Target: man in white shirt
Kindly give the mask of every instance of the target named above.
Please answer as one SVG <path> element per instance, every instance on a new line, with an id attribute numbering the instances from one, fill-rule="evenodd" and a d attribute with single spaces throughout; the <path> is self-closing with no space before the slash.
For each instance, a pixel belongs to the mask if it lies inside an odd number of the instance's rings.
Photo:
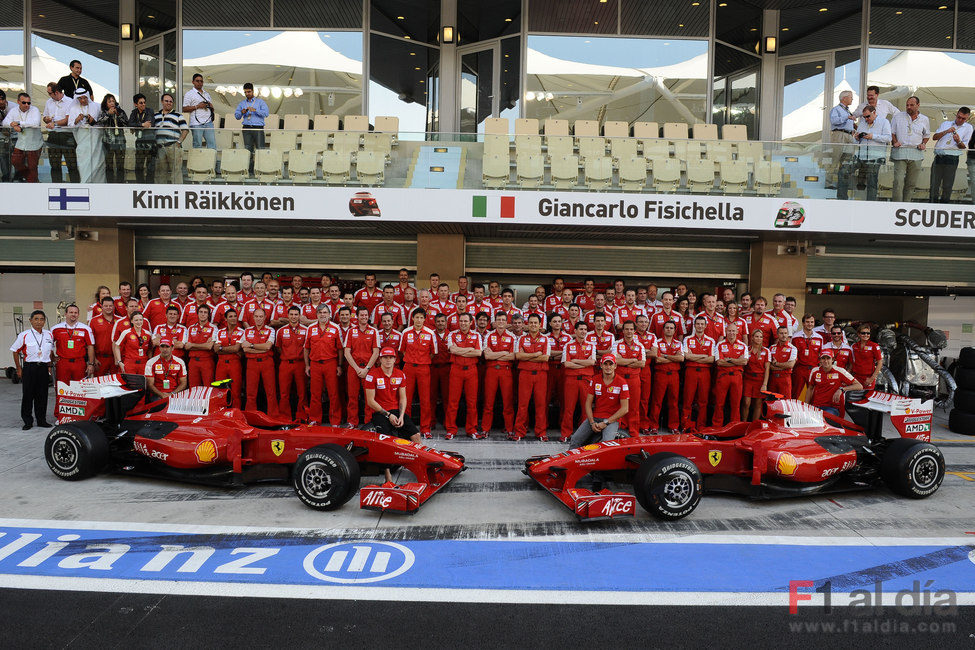
<path id="1" fill-rule="evenodd" d="M 887 145 L 891 140 L 891 132 L 888 120 L 877 115 L 877 110 L 870 105 L 863 108 L 863 116 L 854 135 L 858 143 L 855 159 L 841 171 L 837 189 L 837 199 L 847 200 L 849 184 L 856 170 L 860 169 L 864 171 L 866 186 L 866 200 L 874 202 L 877 198 L 878 176 L 880 167 L 884 164 L 886 157 Z"/>
<path id="2" fill-rule="evenodd" d="M 38 182 L 38 164 L 43 141 L 40 129 L 41 119 L 41 113 L 37 108 L 33 107 L 30 95 L 23 93 L 18 93 L 17 106 L 9 108 L 2 125 L 11 129 L 16 137 L 16 141 L 11 157 L 11 163 L 15 171 L 15 178 L 21 178 L 32 183 Z"/>
<path id="3" fill-rule="evenodd" d="M 47 91 L 49 96 L 42 114 L 42 120 L 49 132 L 47 143 L 47 148 L 51 171 L 51 183 L 63 183 L 62 158 L 68 169 L 68 178 L 71 183 L 78 183 L 80 179 L 78 170 L 76 154 L 76 143 L 73 135 L 67 126 L 68 114 L 73 100 L 66 97 L 56 82 L 47 83 Z"/>
<path id="4" fill-rule="evenodd" d="M 211 95 L 203 89 L 203 76 L 198 73 L 193 75 L 192 82 L 193 87 L 184 95 L 182 111 L 189 114 L 188 123 L 191 131 L 193 142 L 193 148 L 201 148 L 205 139 L 206 147 L 216 150 L 214 127 L 214 113 Z"/>
<path id="5" fill-rule="evenodd" d="M 868 105 L 876 109 L 878 118 L 888 119 L 898 111 L 894 104 L 887 100 L 883 99 L 879 99 L 879 86 L 867 86 L 866 97 L 866 101 L 859 104 L 853 113 L 853 117 L 862 118 L 863 110 Z"/>
<path id="6" fill-rule="evenodd" d="M 46 420 L 50 371 L 54 346 L 54 340 L 50 330 L 44 328 L 46 316 L 42 310 L 34 310 L 30 316 L 31 327 L 22 332 L 10 347 L 13 357 L 17 375 L 22 381 L 22 394 L 21 413 L 24 424 L 23 429 L 28 431 L 33 425 L 32 411 L 39 427 L 47 428 L 51 426 Z"/>
<path id="7" fill-rule="evenodd" d="M 923 162 L 923 152 L 931 135 L 929 121 L 927 117 L 919 112 L 919 100 L 915 95 L 906 100 L 906 110 L 896 113 L 891 123 L 892 139 L 891 159 L 894 163 L 894 173 L 892 201 L 911 201 L 916 183 L 917 175 Z"/>
<path id="8" fill-rule="evenodd" d="M 966 152 L 968 145 L 973 133 L 973 126 L 967 122 L 971 114 L 971 108 L 963 105 L 956 113 L 955 120 L 945 120 L 931 138 L 936 141 L 935 148 L 935 158 L 931 168 L 931 203 L 948 203 L 950 199 L 958 164 L 962 154 Z"/>

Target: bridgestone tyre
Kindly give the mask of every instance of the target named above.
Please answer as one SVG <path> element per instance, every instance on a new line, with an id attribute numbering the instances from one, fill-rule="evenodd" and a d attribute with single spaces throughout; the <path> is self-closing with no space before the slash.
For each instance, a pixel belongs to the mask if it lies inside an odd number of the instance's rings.
<path id="1" fill-rule="evenodd" d="M 956 369 L 955 377 L 958 388 L 970 391 L 975 391 L 975 369 L 971 368 L 966 368 L 959 365 Z"/>
<path id="2" fill-rule="evenodd" d="M 975 414 L 967 413 L 957 409 L 952 409 L 949 414 L 948 424 L 949 430 L 955 433 L 972 436 L 975 436 Z"/>
<path id="3" fill-rule="evenodd" d="M 941 451 L 933 444 L 912 439 L 901 438 L 892 441 L 885 451 L 881 465 L 881 475 L 886 485 L 895 493 L 905 497 L 917 499 L 928 497 L 939 489 L 945 475 L 945 462 Z"/>
<path id="4" fill-rule="evenodd" d="M 667 520 L 677 520 L 690 514 L 697 506 L 701 498 L 703 489 L 701 474 L 695 464 L 685 457 L 672 453 L 658 453 L 650 457 L 638 468 L 633 481 L 634 493 L 641 506 L 656 518 Z"/>
<path id="5" fill-rule="evenodd" d="M 292 483 L 297 496 L 306 505 L 317 510 L 334 510 L 347 503 L 359 487 L 360 477 L 359 466 L 351 452 L 338 445 L 327 444 L 314 447 L 301 454 L 292 470 Z"/>
<path id="6" fill-rule="evenodd" d="M 960 350 L 958 361 L 962 368 L 975 369 L 975 348 L 971 347 L 965 347 Z"/>
<path id="7" fill-rule="evenodd" d="M 954 408 L 970 414 L 975 414 L 975 391 L 959 388 L 954 392 Z"/>
<path id="8" fill-rule="evenodd" d="M 104 433 L 96 423 L 85 421 L 56 425 L 46 437 L 44 448 L 45 458 L 51 471 L 61 479 L 73 481 L 89 478 L 105 468 L 110 458 L 108 442 Z"/>

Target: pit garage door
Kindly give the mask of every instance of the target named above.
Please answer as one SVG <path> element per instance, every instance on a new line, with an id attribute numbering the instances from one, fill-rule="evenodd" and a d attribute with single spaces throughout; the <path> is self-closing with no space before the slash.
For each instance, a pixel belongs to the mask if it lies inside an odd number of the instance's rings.
<path id="1" fill-rule="evenodd" d="M 888 285 L 898 287 L 975 287 L 975 248 L 960 244 L 950 244 L 907 246 L 848 246 L 827 244 L 825 254 L 809 257 L 807 267 L 807 283 L 836 283 L 850 285 Z"/>

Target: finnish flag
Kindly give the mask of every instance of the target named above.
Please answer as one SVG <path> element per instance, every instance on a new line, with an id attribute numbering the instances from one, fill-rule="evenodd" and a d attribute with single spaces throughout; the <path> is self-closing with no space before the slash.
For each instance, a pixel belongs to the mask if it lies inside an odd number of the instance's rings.
<path id="1" fill-rule="evenodd" d="M 89 189 L 85 188 L 58 188 L 56 189 L 49 189 L 49 210 L 65 211 L 66 210 L 77 210 L 88 211 L 90 208 L 90 202 Z"/>

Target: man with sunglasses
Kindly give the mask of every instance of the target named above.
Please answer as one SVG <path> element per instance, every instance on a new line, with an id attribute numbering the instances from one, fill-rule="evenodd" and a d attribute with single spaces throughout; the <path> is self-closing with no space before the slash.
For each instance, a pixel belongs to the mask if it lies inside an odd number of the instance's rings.
<path id="1" fill-rule="evenodd" d="M 834 365 L 839 368 L 847 369 L 852 361 L 853 353 L 853 349 L 846 340 L 843 330 L 840 326 L 834 325 L 830 331 L 831 339 L 823 343 L 823 350 L 831 353 L 834 359 Z"/>
<path id="2" fill-rule="evenodd" d="M 593 442 L 614 440 L 619 428 L 619 421 L 627 415 L 629 407 L 629 388 L 625 379 L 616 374 L 616 357 L 612 354 L 605 354 L 600 361 L 601 374 L 594 377 L 590 382 L 584 407 L 586 418 L 571 436 L 569 448 L 576 448 Z"/>
<path id="3" fill-rule="evenodd" d="M 858 328 L 858 342 L 853 345 L 853 360 L 850 371 L 854 378 L 867 390 L 873 389 L 883 364 L 883 354 L 880 346 L 870 340 L 871 332 L 869 326 L 863 325 Z"/>
<path id="4" fill-rule="evenodd" d="M 63 182 L 62 159 L 68 170 L 68 178 L 71 183 L 80 183 L 80 178 L 76 155 L 77 145 L 73 134 L 68 126 L 68 116 L 72 102 L 71 98 L 67 98 L 55 82 L 50 82 L 47 86 L 47 91 L 50 98 L 46 101 L 42 119 L 46 125 L 49 132 L 47 140 L 48 156 L 50 163 L 52 183 L 59 183 Z"/>
<path id="5" fill-rule="evenodd" d="M 32 106 L 31 97 L 25 93 L 18 93 L 17 106 L 9 109 L 1 125 L 11 129 L 16 138 L 16 142 L 11 157 L 11 163 L 15 171 L 15 179 L 32 183 L 38 183 L 38 164 L 43 141 L 40 129 L 41 119 L 41 113 L 37 108 Z"/>

